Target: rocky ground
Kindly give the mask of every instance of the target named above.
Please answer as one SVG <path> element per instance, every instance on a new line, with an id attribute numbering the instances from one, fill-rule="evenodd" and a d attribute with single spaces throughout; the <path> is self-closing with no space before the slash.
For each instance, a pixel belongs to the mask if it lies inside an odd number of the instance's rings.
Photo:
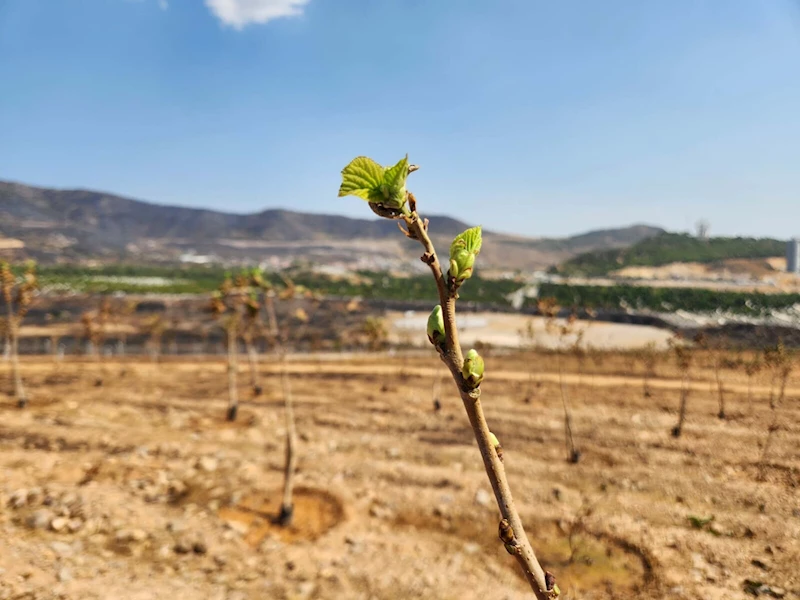
<path id="1" fill-rule="evenodd" d="M 282 485 L 284 417 L 273 365 L 260 368 L 264 393 L 255 398 L 248 390 L 246 368 L 241 369 L 242 406 L 237 423 L 225 423 L 226 387 L 224 364 L 218 359 L 106 362 L 25 358 L 23 368 L 31 399 L 29 408 L 20 411 L 9 396 L 0 402 L 0 599 L 273 598 L 277 599 L 530 598 L 515 562 L 496 539 L 498 515 L 463 409 L 433 356 L 298 356 L 288 363 L 296 406 L 300 454 L 293 526 L 275 525 Z M 648 398 L 629 355 L 609 354 L 581 366 L 567 358 L 548 355 L 487 356 L 484 402 L 490 425 L 503 444 L 511 484 L 533 545 L 545 566 L 555 574 L 564 598 L 800 598 L 800 454 L 800 390 L 789 385 L 787 399 L 773 412 L 768 407 L 769 376 L 757 376 L 749 402 L 744 373 L 727 373 L 728 419 L 718 420 L 711 371 L 697 367 L 683 437 L 669 435 L 676 418 L 679 374 L 671 364 L 660 364 Z M 578 465 L 564 460 L 562 388 L 574 413 L 574 432 L 582 455 Z M 770 422 L 778 425 L 766 457 L 760 459 Z M 433 410 L 433 397 L 440 388 L 441 410 Z"/>

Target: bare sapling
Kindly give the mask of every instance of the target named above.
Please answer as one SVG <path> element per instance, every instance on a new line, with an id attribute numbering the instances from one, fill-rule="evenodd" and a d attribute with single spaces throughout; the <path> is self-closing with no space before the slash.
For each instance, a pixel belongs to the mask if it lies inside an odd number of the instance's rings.
<path id="1" fill-rule="evenodd" d="M 770 369 L 772 377 L 769 406 L 771 415 L 770 423 L 759 460 L 759 468 L 758 479 L 763 482 L 766 478 L 767 459 L 776 434 L 780 429 L 778 409 L 784 400 L 786 387 L 792 368 L 792 360 L 783 343 L 779 342 L 775 347 L 766 349 L 764 353 L 764 364 Z"/>
<path id="2" fill-rule="evenodd" d="M 19 359 L 19 342 L 20 324 L 27 314 L 32 303 L 35 292 L 39 289 L 35 263 L 31 261 L 26 264 L 23 276 L 20 281 L 15 276 L 9 263 L 4 261 L 0 265 L 0 282 L 6 306 L 6 319 L 5 323 L 8 348 L 12 372 L 13 386 L 13 392 L 19 408 L 25 408 L 29 402 L 21 375 Z"/>
<path id="3" fill-rule="evenodd" d="M 157 363 L 161 354 L 162 340 L 166 326 L 163 316 L 159 315 L 153 315 L 143 321 L 142 326 L 142 331 L 146 338 L 145 344 L 153 362 Z"/>
<path id="4" fill-rule="evenodd" d="M 727 356 L 727 346 L 723 340 L 711 340 L 702 335 L 701 340 L 702 346 L 710 352 L 714 374 L 714 379 L 717 391 L 718 405 L 718 410 L 717 417 L 723 421 L 726 417 L 726 413 L 724 379 L 724 371 L 728 366 L 729 360 Z"/>
<path id="5" fill-rule="evenodd" d="M 228 404 L 226 419 L 231 422 L 236 420 L 239 406 L 238 393 L 238 350 L 237 346 L 238 332 L 241 322 L 241 316 L 240 312 L 244 290 L 235 286 L 231 277 L 227 275 L 218 288 L 212 295 L 210 308 L 213 316 L 219 322 L 225 333 L 227 356 Z"/>
<path id="6" fill-rule="evenodd" d="M 354 195 L 367 201 L 371 210 L 381 217 L 397 220 L 400 229 L 407 237 L 420 243 L 423 249 L 421 260 L 429 267 L 437 286 L 439 301 L 429 316 L 427 327 L 428 338 L 449 370 L 461 398 L 471 425 L 500 511 L 499 536 L 507 551 L 518 561 L 535 596 L 540 600 L 551 599 L 560 594 L 553 575 L 544 571 L 539 563 L 529 542 L 513 500 L 502 457 L 498 452 L 499 442 L 488 426 L 481 402 L 481 384 L 485 373 L 484 360 L 474 348 L 464 355 L 460 344 L 456 322 L 456 304 L 460 289 L 472 275 L 482 242 L 480 227 L 471 228 L 456 236 L 451 245 L 449 261 L 444 272 L 428 232 L 429 222 L 418 214 L 416 198 L 406 188 L 406 179 L 417 167 L 408 163 L 407 156 L 391 167 L 384 167 L 364 156 L 353 159 L 343 170 L 339 196 Z"/>
<path id="7" fill-rule="evenodd" d="M 683 343 L 677 337 L 668 341 L 673 351 L 677 366 L 682 376 L 681 379 L 680 398 L 678 422 L 673 428 L 671 432 L 673 437 L 680 437 L 682 433 L 686 417 L 688 400 L 691 383 L 691 370 L 693 354 L 693 350 L 690 346 Z"/>
<path id="8" fill-rule="evenodd" d="M 567 387 L 564 376 L 563 355 L 567 345 L 566 339 L 574 332 L 576 317 L 574 313 L 570 314 L 565 324 L 559 326 L 556 319 L 560 309 L 553 298 L 544 298 L 539 301 L 537 305 L 539 312 L 546 317 L 546 329 L 551 332 L 556 331 L 559 337 L 556 353 L 560 394 L 564 416 L 564 424 L 566 455 L 566 460 L 571 464 L 577 464 L 580 460 L 582 453 L 577 447 L 574 437 L 572 416 Z M 583 335 L 582 331 L 577 334 L 575 343 L 569 349 L 578 357 L 580 370 L 583 370 L 583 350 L 580 345 Z"/>
<path id="9" fill-rule="evenodd" d="M 250 384 L 254 397 L 260 396 L 263 390 L 259 382 L 259 375 L 258 371 L 259 364 L 258 353 L 254 341 L 263 334 L 263 322 L 261 319 L 261 304 L 255 289 L 249 289 L 244 302 L 244 315 L 241 336 L 247 355 L 250 373 Z"/>
<path id="10" fill-rule="evenodd" d="M 318 298 L 309 290 L 295 284 L 287 277 L 282 277 L 284 287 L 279 291 L 266 279 L 260 270 L 254 269 L 250 274 L 250 282 L 253 287 L 260 290 L 264 299 L 264 306 L 267 314 L 268 336 L 278 357 L 282 395 L 283 393 L 286 434 L 283 494 L 279 511 L 275 521 L 281 526 L 287 527 L 292 524 L 294 516 L 293 489 L 298 457 L 297 448 L 297 431 L 294 410 L 294 403 L 290 379 L 287 366 L 287 348 L 292 325 L 287 318 L 281 329 L 274 300 L 290 301 L 298 297 L 303 297 L 314 301 L 315 311 L 319 306 Z M 295 339 L 301 340 L 311 321 L 311 316 L 301 307 L 296 307 L 292 317 L 303 325 L 295 331 Z"/>
<path id="11" fill-rule="evenodd" d="M 761 370 L 763 366 L 763 363 L 761 359 L 760 353 L 754 351 L 749 360 L 744 362 L 744 368 L 747 378 L 747 393 L 748 409 L 752 414 L 753 406 L 753 402 L 752 385 L 753 379 Z"/>
<path id="12" fill-rule="evenodd" d="M 566 530 L 570 552 L 568 562 L 572 564 L 578 561 L 580 552 L 583 548 L 584 535 L 586 534 L 587 522 L 594 512 L 595 508 L 593 503 L 587 498 L 583 497 L 579 508 L 574 516 L 566 525 Z"/>
<path id="13" fill-rule="evenodd" d="M 529 319 L 524 328 L 518 331 L 520 339 L 520 345 L 526 365 L 528 376 L 523 397 L 523 402 L 527 404 L 531 404 L 534 388 L 534 371 L 533 366 L 535 353 L 537 348 L 537 338 L 533 319 Z"/>
<path id="14" fill-rule="evenodd" d="M 650 342 L 638 351 L 639 358 L 643 367 L 643 394 L 644 398 L 650 398 L 652 394 L 650 383 L 651 379 L 655 376 L 658 359 L 659 355 L 654 342 Z"/>

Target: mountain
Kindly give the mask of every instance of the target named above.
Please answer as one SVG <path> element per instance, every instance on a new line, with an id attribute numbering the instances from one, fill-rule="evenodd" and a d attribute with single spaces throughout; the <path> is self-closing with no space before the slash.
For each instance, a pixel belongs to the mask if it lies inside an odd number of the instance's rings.
<path id="1" fill-rule="evenodd" d="M 119 261 L 157 262 L 176 262 L 189 256 L 206 256 L 222 261 L 271 259 L 280 263 L 297 258 L 361 268 L 392 268 L 413 258 L 419 249 L 399 235 L 396 224 L 386 219 L 360 219 L 273 209 L 251 214 L 233 214 L 210 210 L 160 205 L 106 193 L 86 190 L 58 190 L 0 181 L 0 236 L 0 250 L 24 244 L 24 249 L 14 251 L 44 262 Z M 510 269 L 544 268 L 589 250 L 621 248 L 661 233 L 663 229 L 642 225 L 598 231 L 561 239 L 536 239 L 485 231 L 482 261 L 484 267 Z M 431 216 L 431 230 L 435 242 L 444 250 L 452 237 L 470 226 L 447 216 Z"/>

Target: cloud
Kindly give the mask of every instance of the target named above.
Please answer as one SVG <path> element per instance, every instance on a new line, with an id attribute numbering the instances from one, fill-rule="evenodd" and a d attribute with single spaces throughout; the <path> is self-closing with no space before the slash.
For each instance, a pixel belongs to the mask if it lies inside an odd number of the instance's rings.
<path id="1" fill-rule="evenodd" d="M 304 7 L 311 0 L 205 0 L 207 6 L 211 11 L 223 24 L 240 30 L 249 24 L 264 24 L 276 18 L 299 16 L 303 14 Z"/>
<path id="2" fill-rule="evenodd" d="M 158 0 L 158 5 L 161 10 L 167 10 L 168 8 L 168 0 Z"/>

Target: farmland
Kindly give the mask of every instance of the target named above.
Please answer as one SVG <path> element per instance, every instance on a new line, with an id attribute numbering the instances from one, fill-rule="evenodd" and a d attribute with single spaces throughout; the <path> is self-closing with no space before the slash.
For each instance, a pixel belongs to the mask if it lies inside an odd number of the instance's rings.
<path id="1" fill-rule="evenodd" d="M 293 384 L 299 444 L 295 523 L 287 529 L 274 525 L 282 481 L 284 424 L 276 364 L 263 359 L 258 367 L 266 384 L 263 395 L 253 398 L 243 389 L 239 420 L 227 423 L 225 363 L 218 358 L 139 358 L 23 357 L 22 369 L 30 400 L 28 409 L 17 410 L 12 398 L 3 399 L 0 432 L 0 528 L 0 598 L 473 598 L 526 598 L 529 593 L 515 563 L 497 541 L 497 513 L 460 401 L 429 350 L 403 354 L 293 354 L 286 365 Z M 726 372 L 728 419 L 718 420 L 710 356 L 700 353 L 692 380 L 689 413 L 681 438 L 669 435 L 676 418 L 680 374 L 667 354 L 660 355 L 648 398 L 643 395 L 641 369 L 629 353 L 607 352 L 582 363 L 570 355 L 542 352 L 488 353 L 483 399 L 487 416 L 504 448 L 509 477 L 533 545 L 546 568 L 557 575 L 563 598 L 746 598 L 746 589 L 768 589 L 779 597 L 798 597 L 800 549 L 799 389 L 789 383 L 768 457 L 762 461 L 762 447 L 775 413 L 769 409 L 770 376 L 762 371 L 749 385 L 742 370 Z M 570 395 L 576 439 L 583 455 L 578 465 L 565 461 L 560 393 L 562 383 Z M 432 407 L 438 379 L 441 383 L 441 410 Z"/>

